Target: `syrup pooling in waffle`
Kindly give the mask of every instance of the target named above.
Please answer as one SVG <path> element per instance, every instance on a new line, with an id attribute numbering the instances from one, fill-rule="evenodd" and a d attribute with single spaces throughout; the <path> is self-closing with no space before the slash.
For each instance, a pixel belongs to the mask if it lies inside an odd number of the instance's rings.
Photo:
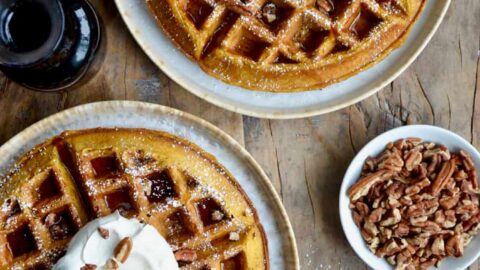
<path id="1" fill-rule="evenodd" d="M 200 65 L 202 69 L 211 75 L 228 83 L 254 90 L 278 92 L 288 92 L 318 89 L 347 78 L 376 63 L 401 44 L 422 10 L 425 0 L 147 0 L 148 3 L 160 26 L 176 45 Z"/>
<path id="2" fill-rule="evenodd" d="M 22 158 L 4 180 L 0 192 L 0 199 L 3 204 L 0 213 L 0 269 L 49 269 L 63 254 L 72 236 L 90 220 L 118 211 L 126 217 L 134 217 L 155 227 L 176 252 L 181 252 L 192 256 L 179 256 L 179 265 L 185 269 L 268 269 L 267 241 L 253 206 L 243 191 L 230 174 L 210 155 L 204 152 L 195 145 L 166 133 L 144 130 L 116 129 L 96 129 L 64 133 L 36 148 Z"/>

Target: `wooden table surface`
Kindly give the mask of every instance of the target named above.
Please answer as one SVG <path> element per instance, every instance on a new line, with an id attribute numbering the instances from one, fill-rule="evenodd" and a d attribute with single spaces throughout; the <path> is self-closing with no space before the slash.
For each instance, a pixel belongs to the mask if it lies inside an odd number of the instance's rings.
<path id="1" fill-rule="evenodd" d="M 194 114 L 211 122 L 230 134 L 246 148 L 262 166 L 274 184 L 284 203 L 295 231 L 302 269 L 367 269 L 348 244 L 341 228 L 338 210 L 338 195 L 343 175 L 350 161 L 360 148 L 379 133 L 397 126 L 420 123 L 437 125 L 454 131 L 473 143 L 476 147 L 480 147 L 480 95 L 476 95 L 480 84 L 479 62 L 480 44 L 480 0 L 454 0 L 445 20 L 429 45 L 419 58 L 405 73 L 383 90 L 360 103 L 327 115 L 295 120 L 271 120 L 252 118 L 218 108 L 192 95 L 167 77 L 151 62 L 137 45 L 126 28 L 112 1 L 95 0 L 94 3 L 103 20 L 105 30 L 103 44 L 95 69 L 98 70 L 89 81 L 68 91 L 57 93 L 41 93 L 28 90 L 21 87 L 0 75 L 0 145 L 17 133 L 40 119 L 70 107 L 91 102 L 105 100 L 140 100 L 170 106 Z M 476 262 L 470 269 L 480 269 L 480 263 Z"/>

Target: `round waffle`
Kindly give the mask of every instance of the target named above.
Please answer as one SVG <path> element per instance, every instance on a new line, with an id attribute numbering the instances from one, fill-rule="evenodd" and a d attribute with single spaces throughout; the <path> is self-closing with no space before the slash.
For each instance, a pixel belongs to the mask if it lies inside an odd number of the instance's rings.
<path id="1" fill-rule="evenodd" d="M 202 69 L 211 75 L 230 84 L 253 90 L 277 92 L 291 92 L 318 89 L 347 78 L 378 62 L 394 49 L 402 44 L 409 30 L 418 17 L 424 5 L 425 0 L 146 0 L 149 6 L 163 30 L 187 55 L 198 63 Z"/>
<path id="2" fill-rule="evenodd" d="M 92 129 L 66 132 L 35 148 L 20 159 L 11 172 L 2 181 L 0 192 L 0 269 L 49 269 L 64 253 L 71 237 L 90 220 L 117 211 L 128 217 L 135 217 L 154 226 L 166 239 L 174 250 L 187 250 L 196 252 L 196 258 L 191 262 L 180 261 L 181 269 L 268 269 L 267 240 L 254 208 L 246 195 L 230 173 L 211 156 L 194 144 L 164 132 L 139 129 Z M 54 222 L 48 222 L 52 214 L 56 217 Z"/>

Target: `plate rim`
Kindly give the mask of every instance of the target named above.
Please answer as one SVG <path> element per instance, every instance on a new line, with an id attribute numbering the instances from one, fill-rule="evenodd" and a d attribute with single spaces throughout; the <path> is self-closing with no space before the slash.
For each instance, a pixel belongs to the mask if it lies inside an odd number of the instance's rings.
<path id="1" fill-rule="evenodd" d="M 199 117 L 184 111 L 170 107 L 153 103 L 138 101 L 118 101 L 102 101 L 78 105 L 53 114 L 42 119 L 36 122 L 17 133 L 0 146 L 0 153 L 5 152 L 9 153 L 10 149 L 14 149 L 19 142 L 32 140 L 38 132 L 44 130 L 44 127 L 63 118 L 68 118 L 79 109 L 91 109 L 95 107 L 101 108 L 106 106 L 119 107 L 127 107 L 143 109 L 150 109 L 177 116 L 205 128 L 212 132 L 213 136 L 230 145 L 238 154 L 240 158 L 247 161 L 252 168 L 259 176 L 260 183 L 272 197 L 272 201 L 278 208 L 279 217 L 284 221 L 287 236 L 287 240 L 291 250 L 292 262 L 295 270 L 299 270 L 300 268 L 298 249 L 294 232 L 292 225 L 286 210 L 278 194 L 269 178 L 260 165 L 246 149 L 230 135 L 211 123 Z M 7 161 L 7 163 L 15 162 L 18 160 Z M 209 151 L 204 150 L 205 152 L 210 153 Z M 17 153 L 21 155 L 26 153 Z"/>
<path id="2" fill-rule="evenodd" d="M 414 45 L 411 53 L 402 57 L 406 58 L 403 64 L 397 68 L 393 68 L 394 72 L 389 76 L 385 78 L 370 89 L 338 104 L 328 105 L 315 105 L 311 108 L 299 109 L 296 111 L 286 113 L 272 110 L 267 112 L 258 110 L 253 108 L 248 109 L 241 106 L 236 106 L 225 103 L 213 95 L 204 94 L 205 92 L 194 86 L 189 85 L 183 78 L 186 75 L 175 75 L 171 68 L 160 59 L 164 58 L 156 54 L 151 50 L 146 41 L 141 38 L 136 32 L 127 9 L 128 1 L 118 0 L 114 0 L 123 21 L 127 27 L 130 33 L 143 51 L 154 64 L 172 80 L 179 84 L 183 88 L 198 97 L 214 105 L 230 111 L 250 116 L 269 119 L 292 119 L 303 118 L 320 115 L 339 110 L 361 101 L 373 95 L 389 84 L 401 75 L 418 57 L 429 43 L 443 21 L 446 14 L 451 4 L 452 0 L 441 0 L 443 5 L 437 18 L 429 30 L 427 30 L 424 38 L 420 44 Z M 206 75 L 220 81 L 202 70 Z M 373 67 L 368 67 L 365 71 L 369 69 Z M 192 62 L 191 65 L 197 65 Z M 425 0 L 426 2 L 433 0 Z M 382 62 L 386 59 L 382 59 Z"/>

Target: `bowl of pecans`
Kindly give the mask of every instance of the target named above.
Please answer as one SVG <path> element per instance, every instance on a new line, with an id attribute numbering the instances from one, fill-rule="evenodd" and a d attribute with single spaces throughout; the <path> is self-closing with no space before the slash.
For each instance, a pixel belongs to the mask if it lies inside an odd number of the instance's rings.
<path id="1" fill-rule="evenodd" d="M 343 229 L 350 244 L 359 257 L 373 269 L 464 269 L 474 262 L 480 254 L 480 237 L 475 236 L 480 226 L 480 191 L 477 180 L 477 170 L 480 165 L 480 153 L 465 139 L 447 130 L 438 127 L 423 125 L 414 125 L 397 128 L 384 133 L 372 140 L 359 152 L 350 165 L 344 177 L 340 193 L 340 216 Z"/>

